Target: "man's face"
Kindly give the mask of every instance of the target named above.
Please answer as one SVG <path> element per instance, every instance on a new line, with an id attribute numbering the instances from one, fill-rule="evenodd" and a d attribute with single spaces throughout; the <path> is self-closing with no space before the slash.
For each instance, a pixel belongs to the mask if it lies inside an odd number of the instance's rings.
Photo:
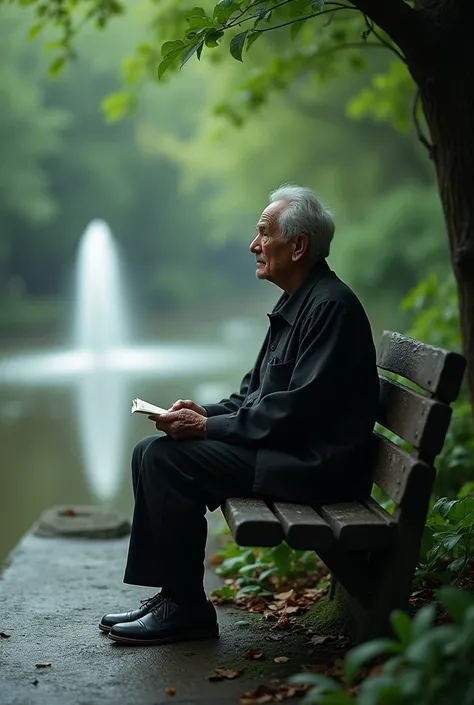
<path id="1" fill-rule="evenodd" d="M 293 248 L 292 243 L 283 240 L 278 223 L 278 215 L 287 205 L 285 201 L 275 201 L 265 208 L 256 226 L 257 230 L 257 235 L 250 245 L 249 250 L 256 256 L 257 266 L 256 275 L 258 279 L 270 281 L 278 285 L 283 285 L 292 264 L 292 256 Z"/>

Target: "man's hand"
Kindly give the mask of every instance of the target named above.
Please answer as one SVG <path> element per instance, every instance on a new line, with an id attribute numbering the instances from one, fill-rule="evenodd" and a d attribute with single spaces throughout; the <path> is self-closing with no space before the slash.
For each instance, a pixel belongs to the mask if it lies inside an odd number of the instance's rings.
<path id="1" fill-rule="evenodd" d="M 207 413 L 206 409 L 198 404 L 191 400 L 185 400 L 179 399 L 167 410 L 171 412 L 176 411 L 183 409 L 189 409 L 207 418 Z"/>
<path id="2" fill-rule="evenodd" d="M 206 426 L 206 418 L 201 414 L 189 408 L 181 408 L 181 409 L 156 416 L 148 416 L 150 420 L 154 421 L 157 429 L 164 432 L 175 440 L 188 439 L 201 439 L 205 438 Z"/>

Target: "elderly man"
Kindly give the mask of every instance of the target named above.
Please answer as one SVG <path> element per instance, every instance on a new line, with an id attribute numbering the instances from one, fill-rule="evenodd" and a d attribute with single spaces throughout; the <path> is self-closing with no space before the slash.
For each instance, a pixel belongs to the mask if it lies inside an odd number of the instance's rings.
<path id="1" fill-rule="evenodd" d="M 367 469 L 363 461 L 375 422 L 379 393 L 374 346 L 369 321 L 356 295 L 331 270 L 326 261 L 335 229 L 330 214 L 310 189 L 285 184 L 270 195 L 270 202 L 259 218 L 250 251 L 256 258 L 256 278 L 272 282 L 284 291 L 269 317 L 269 329 L 252 370 L 242 380 L 240 391 L 214 405 L 201 406 L 190 400 L 177 400 L 165 415 L 153 419 L 166 436 L 148 436 L 133 449 L 132 470 L 135 507 L 124 583 L 161 587 L 161 591 L 141 604 L 135 611 L 104 615 L 99 626 L 114 641 L 132 644 L 158 644 L 181 640 L 218 637 L 217 615 L 203 588 L 205 546 L 207 537 L 206 509 L 215 510 L 229 497 L 259 497 L 311 504 L 352 499 L 368 489 Z"/>

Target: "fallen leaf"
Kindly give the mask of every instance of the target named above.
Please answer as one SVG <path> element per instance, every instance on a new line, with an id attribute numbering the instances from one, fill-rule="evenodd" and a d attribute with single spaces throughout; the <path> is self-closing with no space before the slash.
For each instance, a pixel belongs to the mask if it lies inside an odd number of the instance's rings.
<path id="1" fill-rule="evenodd" d="M 77 512 L 72 508 L 68 508 L 61 513 L 64 516 L 72 517 L 77 516 Z"/>
<path id="2" fill-rule="evenodd" d="M 240 705 L 261 705 L 270 702 L 278 702 L 295 697 L 295 695 L 301 695 L 307 692 L 310 686 L 306 685 L 295 685 L 281 684 L 277 682 L 269 684 L 264 684 L 260 685 L 253 691 L 244 693 L 239 700 Z"/>
<path id="3" fill-rule="evenodd" d="M 285 656 L 278 656 L 280 657 L 275 657 L 274 660 L 277 663 L 286 663 L 289 661 L 289 657 Z"/>
<path id="4" fill-rule="evenodd" d="M 39 669 L 40 668 L 44 668 L 51 667 L 51 663 L 39 663 L 35 664 L 35 667 Z"/>
<path id="5" fill-rule="evenodd" d="M 208 678 L 209 681 L 218 681 L 226 679 L 234 679 L 241 674 L 241 671 L 235 670 L 230 669 L 216 668 L 213 674 L 211 674 Z"/>
<path id="6" fill-rule="evenodd" d="M 287 592 L 279 593 L 274 596 L 276 600 L 285 601 L 287 601 L 289 598 L 294 597 L 295 593 L 296 592 L 292 589 Z"/>
<path id="7" fill-rule="evenodd" d="M 328 636 L 320 636 L 316 635 L 310 638 L 312 639 L 310 640 L 311 644 L 315 645 L 319 645 L 324 643 L 328 640 Z"/>
<path id="8" fill-rule="evenodd" d="M 37 686 L 39 682 L 39 681 L 40 680 L 36 679 L 31 683 L 35 686 Z"/>
<path id="9" fill-rule="evenodd" d="M 166 687 L 164 693 L 169 696 L 174 696 L 176 693 L 176 689 L 171 687 Z"/>
<path id="10" fill-rule="evenodd" d="M 0 632 L 0 638 L 7 639 L 11 637 L 11 635 L 4 632 Z"/>
<path id="11" fill-rule="evenodd" d="M 252 660 L 258 660 L 262 659 L 264 655 L 262 651 L 251 649 L 247 649 L 249 650 L 244 651 L 243 656 L 245 659 Z"/>

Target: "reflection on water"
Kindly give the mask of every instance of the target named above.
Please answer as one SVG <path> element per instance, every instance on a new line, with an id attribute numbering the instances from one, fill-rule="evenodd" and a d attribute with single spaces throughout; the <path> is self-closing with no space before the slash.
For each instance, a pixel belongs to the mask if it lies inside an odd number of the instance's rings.
<path id="1" fill-rule="evenodd" d="M 2 452 L 0 479 L 0 561 L 43 509 L 54 504 L 102 502 L 129 512 L 132 500 L 128 469 L 131 450 L 140 438 L 156 430 L 144 416 L 130 416 L 131 398 L 139 396 L 166 408 L 179 397 L 192 398 L 201 403 L 216 401 L 234 390 L 254 359 L 266 320 L 228 319 L 214 333 L 215 345 L 195 338 L 185 342 L 160 341 L 156 346 L 129 346 L 117 255 L 108 227 L 100 221 L 94 221 L 85 232 L 79 249 L 76 291 L 74 348 L 46 350 L 0 357 L 0 445 Z"/>

